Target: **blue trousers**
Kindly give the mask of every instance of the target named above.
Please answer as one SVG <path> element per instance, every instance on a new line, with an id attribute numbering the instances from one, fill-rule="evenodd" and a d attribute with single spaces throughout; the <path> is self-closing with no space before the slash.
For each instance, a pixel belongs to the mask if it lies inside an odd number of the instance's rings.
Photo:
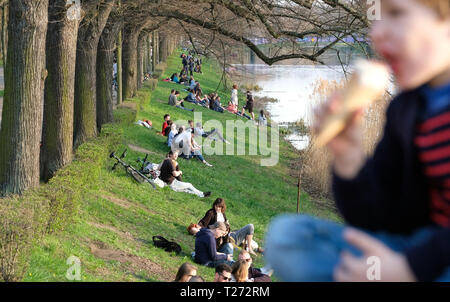
<path id="1" fill-rule="evenodd" d="M 193 111 L 193 109 L 186 108 L 183 106 L 181 106 L 177 105 L 176 107 L 180 109 L 181 109 L 189 111 Z"/>
<path id="2" fill-rule="evenodd" d="M 265 255 L 267 263 L 274 269 L 274 273 L 283 281 L 292 282 L 306 282 L 311 281 L 318 282 L 323 281 L 328 282 L 333 281 L 333 271 L 340 260 L 340 255 L 343 250 L 349 251 L 356 256 L 361 256 L 362 252 L 347 243 L 343 238 L 343 231 L 347 226 L 305 215 L 284 215 L 274 219 L 270 225 L 266 236 Z M 365 232 L 382 242 L 393 250 L 400 253 L 413 246 L 419 245 L 430 237 L 437 228 L 427 227 L 418 230 L 409 236 L 379 232 L 375 233 Z M 444 272 L 436 281 L 450 281 L 450 266 Z"/>

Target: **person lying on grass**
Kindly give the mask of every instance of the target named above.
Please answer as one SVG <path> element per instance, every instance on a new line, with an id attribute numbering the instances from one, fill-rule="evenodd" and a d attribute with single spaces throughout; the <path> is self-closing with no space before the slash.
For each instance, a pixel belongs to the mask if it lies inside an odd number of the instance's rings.
<path id="1" fill-rule="evenodd" d="M 200 122 L 197 122 L 195 129 L 194 127 L 194 132 L 196 136 L 200 136 L 206 138 L 214 140 L 216 140 L 215 136 L 222 141 L 227 144 L 230 144 L 223 136 L 219 130 L 214 128 L 212 130 L 205 132 Z M 193 127 L 193 121 L 191 127 L 192 129 Z"/>
<path id="2" fill-rule="evenodd" d="M 284 281 L 368 281 L 372 280 L 391 281 L 450 281 L 450 42 L 450 0 L 382 0 L 381 5 L 382 20 L 372 22 L 370 33 L 375 48 L 386 60 L 392 69 L 401 92 L 388 106 L 384 133 L 372 156 L 367 159 L 363 148 L 362 109 L 354 113 L 344 130 L 327 144 L 332 157 L 333 191 L 337 207 L 348 225 L 343 225 L 313 217 L 293 215 L 278 218 L 271 223 L 267 234 L 265 256 L 277 276 Z M 338 96 L 333 96 L 317 113 L 316 129 L 321 129 L 324 117 L 331 113 L 338 111 L 340 104 Z"/>
<path id="3" fill-rule="evenodd" d="M 190 183 L 180 181 L 179 178 L 182 174 L 182 171 L 179 169 L 177 161 L 178 156 L 178 152 L 176 150 L 175 152 L 169 151 L 168 158 L 163 161 L 159 168 L 160 174 L 159 178 L 170 187 L 173 191 L 178 192 L 183 192 L 193 194 L 199 197 L 207 197 L 211 195 L 211 192 L 207 192 L 203 193 L 197 189 Z"/>

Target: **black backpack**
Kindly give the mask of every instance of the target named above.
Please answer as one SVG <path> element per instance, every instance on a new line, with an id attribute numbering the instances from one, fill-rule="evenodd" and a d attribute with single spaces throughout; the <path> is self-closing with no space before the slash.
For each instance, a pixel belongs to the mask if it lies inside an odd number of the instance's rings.
<path id="1" fill-rule="evenodd" d="M 179 245 L 175 242 L 168 241 L 168 240 L 161 236 L 153 236 L 152 238 L 154 246 L 158 247 L 159 248 L 163 248 L 166 252 L 170 252 L 175 251 L 176 254 L 178 255 L 181 251 L 181 246 Z"/>

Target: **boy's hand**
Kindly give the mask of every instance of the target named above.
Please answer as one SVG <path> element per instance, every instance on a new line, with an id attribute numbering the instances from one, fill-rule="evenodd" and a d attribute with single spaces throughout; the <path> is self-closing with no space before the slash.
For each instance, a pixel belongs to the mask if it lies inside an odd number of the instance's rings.
<path id="1" fill-rule="evenodd" d="M 413 273 L 410 268 L 404 255 L 395 252 L 378 240 L 364 233 L 354 229 L 349 229 L 344 232 L 344 237 L 346 241 L 363 252 L 363 256 L 361 258 L 353 256 L 350 252 L 342 252 L 341 261 L 334 271 L 334 280 L 341 282 L 365 282 L 370 281 L 367 274 L 370 264 L 367 264 L 367 259 L 372 256 L 377 256 L 380 260 L 380 280 L 374 280 L 372 281 L 393 282 L 412 282 L 417 281 Z"/>
<path id="2" fill-rule="evenodd" d="M 361 121 L 363 116 L 364 108 L 353 112 L 344 130 L 327 144 L 327 146 L 334 158 L 334 168 L 339 177 L 350 179 L 356 176 L 363 165 L 365 160 L 362 138 L 363 135 Z M 322 128 L 325 121 L 326 117 L 339 111 L 341 105 L 338 93 L 329 97 L 329 100 L 315 111 L 315 121 L 313 127 L 314 132 L 319 133 Z"/>

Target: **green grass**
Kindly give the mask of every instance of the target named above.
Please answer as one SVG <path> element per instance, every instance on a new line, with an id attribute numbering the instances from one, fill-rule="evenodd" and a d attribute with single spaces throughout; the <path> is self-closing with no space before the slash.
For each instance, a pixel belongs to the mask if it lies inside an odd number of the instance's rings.
<path id="1" fill-rule="evenodd" d="M 234 230 L 252 222 L 255 226 L 255 240 L 262 246 L 266 229 L 272 218 L 282 213 L 295 212 L 297 194 L 296 179 L 289 177 L 289 164 L 298 158 L 291 146 L 280 138 L 280 159 L 278 165 L 271 167 L 263 167 L 259 165 L 260 156 L 204 156 L 214 167 L 210 168 L 195 159 L 188 161 L 182 159 L 178 160 L 184 179 L 203 191 L 212 191 L 212 197 L 203 199 L 189 194 L 173 192 L 168 188 L 153 190 L 147 185 L 134 182 L 121 168 L 111 172 L 112 161 L 106 156 L 114 149 L 120 154 L 127 144 L 131 143 L 151 151 L 149 160 L 159 163 L 167 152 L 166 138 L 155 134 L 161 129 L 163 114 L 170 113 L 173 121 L 193 119 L 193 113 L 168 106 L 167 99 L 171 88 L 181 90 L 183 98 L 186 94 L 181 85 L 161 81 L 153 92 L 146 84 L 134 101 L 138 102 L 138 113 L 122 108 L 115 111 L 116 123 L 108 126 L 104 132 L 122 133 L 118 142 L 111 143 L 106 139 L 99 138 L 92 141 L 90 147 L 78 151 L 78 157 L 86 161 L 76 160 L 64 170 L 82 169 L 91 163 L 85 160 L 90 157 L 90 152 L 96 152 L 104 157 L 94 175 L 89 178 L 89 185 L 84 186 L 80 199 L 80 214 L 61 231 L 46 235 L 40 243 L 33 248 L 29 268 L 23 281 L 67 281 L 65 275 L 69 266 L 65 261 L 72 255 L 80 257 L 82 281 L 168 281 L 173 279 L 179 266 L 190 259 L 190 254 L 194 249 L 194 237 L 187 234 L 186 227 L 192 222 L 197 222 L 211 206 L 216 197 L 223 197 L 227 204 L 227 215 Z M 216 64 L 211 61 L 205 61 L 202 75 L 195 74 L 195 79 L 200 81 L 203 91 L 207 93 L 215 90 L 221 75 Z M 304 192 L 301 197 L 301 212 L 339 221 L 336 214 L 316 206 Z M 178 242 L 182 248 L 182 253 L 177 255 L 155 248 L 151 242 L 153 235 L 160 235 Z M 185 105 L 203 113 L 203 122 L 213 118 L 225 124 L 225 120 L 239 118 L 229 113 L 222 114 L 190 104 Z M 168 58 L 164 78 L 179 70 L 181 63 L 178 51 Z M 198 266 L 198 274 L 210 282 L 214 276 L 214 269 Z M 153 120 L 153 129 L 148 129 L 130 123 L 136 118 Z M 142 159 L 144 154 L 130 150 L 125 160 L 133 164 L 139 155 Z M 98 258 L 89 247 L 94 245 L 109 248 L 109 255 L 104 249 Z M 221 85 L 218 92 L 225 104 L 231 92 L 225 91 Z M 260 254 L 254 261 L 256 268 L 265 265 Z"/>

